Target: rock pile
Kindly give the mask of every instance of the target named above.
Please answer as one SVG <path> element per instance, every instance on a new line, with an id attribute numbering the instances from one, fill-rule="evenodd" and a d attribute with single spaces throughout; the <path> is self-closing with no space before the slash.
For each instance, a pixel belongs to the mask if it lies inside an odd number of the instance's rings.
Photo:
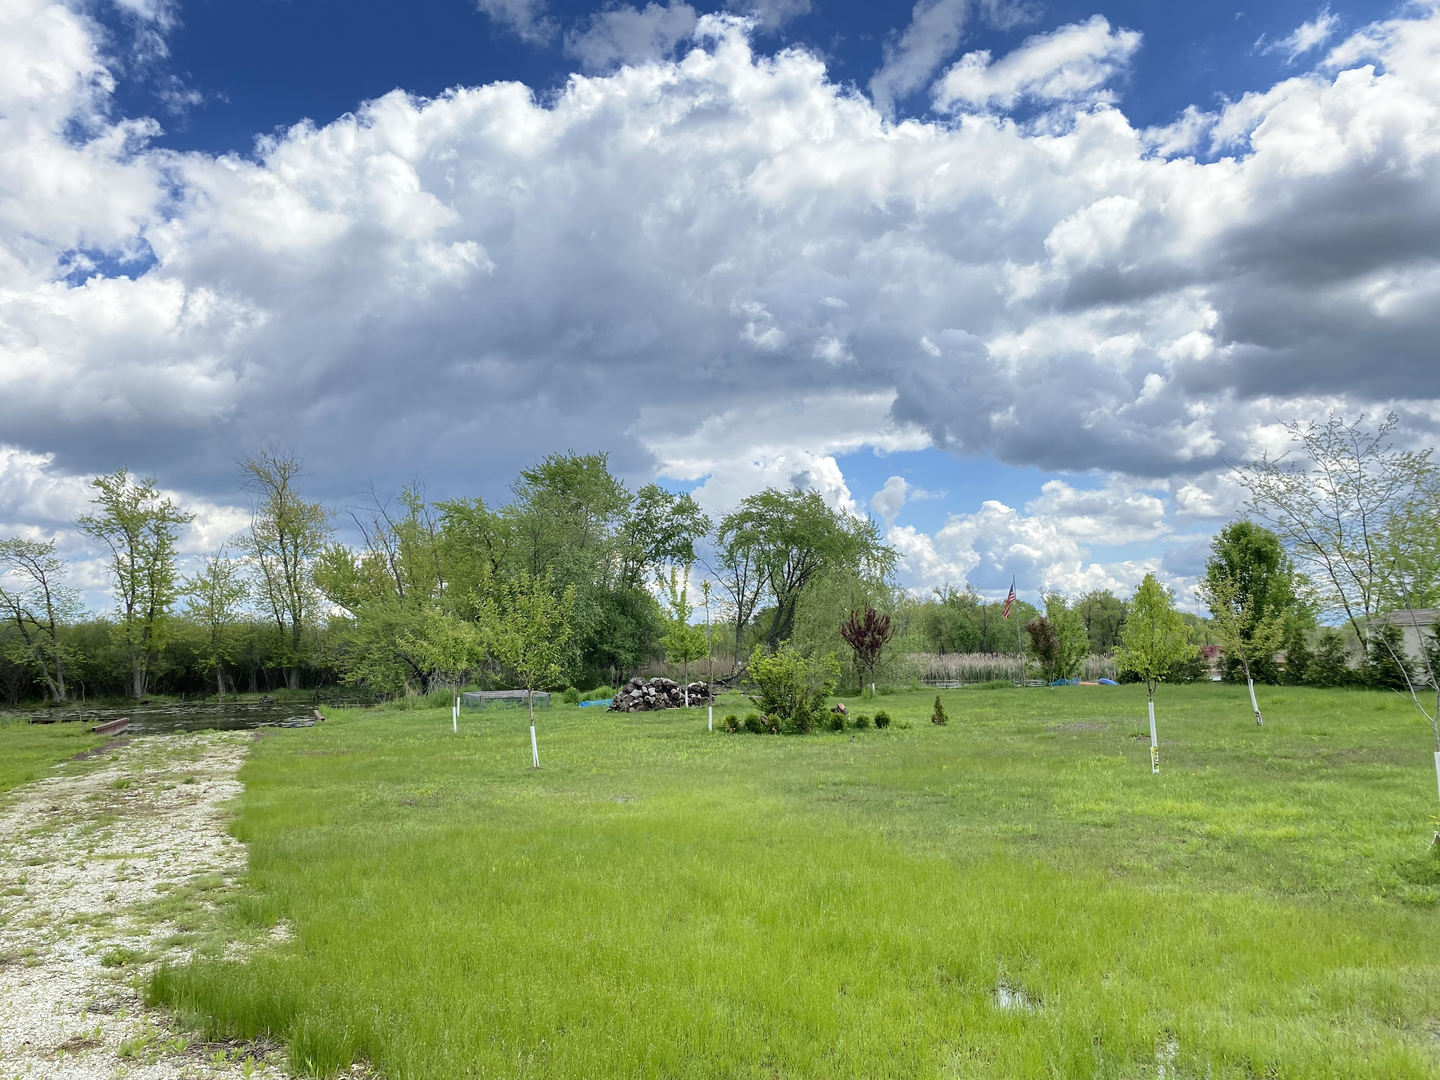
<path id="1" fill-rule="evenodd" d="M 631 679 L 615 694 L 609 711 L 631 712 L 683 707 L 685 702 L 685 688 L 670 679 L 659 677 L 647 680 L 636 677 Z M 701 681 L 689 683 L 689 699 L 692 706 L 705 704 L 711 701 L 707 684 Z"/>

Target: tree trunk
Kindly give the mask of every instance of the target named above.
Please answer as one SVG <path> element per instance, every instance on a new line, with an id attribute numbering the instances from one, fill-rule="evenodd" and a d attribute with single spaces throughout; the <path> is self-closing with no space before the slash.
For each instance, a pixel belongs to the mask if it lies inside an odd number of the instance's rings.
<path id="1" fill-rule="evenodd" d="M 529 707 L 530 735 L 532 746 L 532 762 L 535 769 L 540 767 L 538 752 L 538 743 L 536 737 L 533 700 L 533 689 L 527 688 L 527 700 Z"/>
<path id="2" fill-rule="evenodd" d="M 224 688 L 224 678 L 223 667 L 217 664 L 216 672 L 217 678 L 217 703 L 223 702 Z"/>
<path id="3" fill-rule="evenodd" d="M 1153 682 L 1147 687 L 1148 693 L 1148 708 L 1151 745 L 1152 774 L 1158 774 L 1159 768 L 1159 755 L 1153 696 L 1154 688 Z"/>
<path id="4" fill-rule="evenodd" d="M 300 690 L 300 680 L 301 674 L 299 666 L 293 666 L 285 669 L 285 677 L 287 688 L 294 691 Z"/>

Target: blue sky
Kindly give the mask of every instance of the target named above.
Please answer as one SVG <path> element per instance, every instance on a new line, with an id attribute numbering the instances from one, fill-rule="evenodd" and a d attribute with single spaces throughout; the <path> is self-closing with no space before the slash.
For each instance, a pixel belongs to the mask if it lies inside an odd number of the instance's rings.
<path id="1" fill-rule="evenodd" d="M 246 521 L 233 463 L 266 442 L 295 449 L 312 495 L 340 513 L 371 483 L 384 492 L 420 476 L 433 495 L 502 498 L 517 470 L 553 450 L 606 450 L 625 479 L 691 489 L 717 516 L 766 484 L 810 485 L 837 506 L 874 516 L 903 556 L 901 580 L 918 591 L 967 579 L 986 592 L 1130 588 L 1153 570 L 1188 602 L 1208 537 L 1244 508 L 1228 467 L 1285 448 L 1284 421 L 1397 410 L 1405 438 L 1428 447 L 1440 423 L 1440 224 L 1440 15 L 1434 2 L 1248 5 L 926 0 L 912 6 L 787 0 L 735 5 L 484 0 L 415 3 L 0 0 L 0 444 L 0 534 L 56 538 L 95 607 L 105 606 L 102 569 L 70 523 L 85 507 L 85 478 L 121 465 L 155 477 L 199 516 L 185 543 L 190 557 L 213 550 Z"/>
<path id="2" fill-rule="evenodd" d="M 164 36 L 168 57 L 122 83 L 115 100 L 126 113 L 159 116 L 168 130 L 155 144 L 184 149 L 248 153 L 256 135 L 288 127 L 304 116 L 322 125 L 395 88 L 428 98 L 452 87 L 500 81 L 521 81 L 542 94 L 560 89 L 576 67 L 576 57 L 565 49 L 565 37 L 605 5 L 548 2 L 543 8 L 557 26 L 547 39 L 528 41 L 466 0 L 434 0 L 404 5 L 326 0 L 258 0 L 253 4 L 193 3 L 175 7 L 175 24 Z M 1034 34 L 1102 14 L 1114 25 L 1139 31 L 1145 41 L 1120 83 L 1127 115 L 1139 125 L 1165 124 L 1193 104 L 1204 106 L 1268 87 L 1295 68 L 1284 49 L 1265 50 L 1257 41 L 1275 42 L 1329 10 L 1341 28 L 1358 28 L 1395 10 L 1395 4 L 1357 3 L 1319 8 L 1312 2 L 1269 2 L 1257 5 L 1162 4 L 1133 0 L 1121 3 L 1036 3 L 1008 6 L 1003 17 L 988 16 L 978 4 L 968 10 L 958 50 L 1006 54 Z M 904 5 L 812 2 L 805 11 L 755 33 L 756 46 L 769 50 L 798 45 L 824 56 L 831 78 L 863 89 L 884 61 L 885 45 L 905 30 L 910 12 Z M 136 21 L 123 8 L 101 7 L 94 10 L 118 41 L 134 37 Z M 172 110 L 175 78 L 203 101 L 179 114 Z M 901 102 L 903 112 L 922 115 L 928 106 L 922 89 Z M 721 5 L 696 4 L 696 12 L 723 10 Z"/>

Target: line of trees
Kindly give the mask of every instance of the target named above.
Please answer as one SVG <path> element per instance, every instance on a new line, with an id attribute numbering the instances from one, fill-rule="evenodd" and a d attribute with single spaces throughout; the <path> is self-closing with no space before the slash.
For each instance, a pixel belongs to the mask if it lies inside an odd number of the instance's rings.
<path id="1" fill-rule="evenodd" d="M 192 516 L 163 495 L 155 478 L 136 479 L 124 469 L 93 480 L 95 509 L 76 523 L 105 549 L 115 609 L 102 615 L 84 613 L 52 541 L 0 540 L 0 693 L 11 702 L 42 696 L 58 704 L 80 695 L 213 694 L 348 683 L 385 695 L 429 691 L 464 680 L 514 685 L 521 672 L 500 647 L 520 610 L 542 590 L 564 608 L 565 644 L 546 679 L 585 686 L 614 681 L 663 656 L 688 665 L 726 641 L 733 661 L 756 644 L 804 639 L 810 651 L 837 646 L 844 613 L 868 605 L 893 606 L 895 556 L 871 522 L 831 508 L 815 493 L 772 489 L 753 495 L 717 524 L 689 497 L 651 484 L 632 492 L 609 471 L 607 455 L 554 454 L 520 473 L 500 506 L 478 498 L 429 501 L 419 482 L 388 498 L 372 490 L 364 505 L 344 510 L 359 542 L 341 543 L 323 506 L 303 496 L 301 464 L 289 453 L 267 448 L 240 463 L 240 488 L 252 497 L 250 526 L 209 556 L 188 578 L 177 571 L 177 541 Z M 697 567 L 709 572 L 701 590 L 710 633 L 692 625 Z"/>
<path id="2" fill-rule="evenodd" d="M 115 609 L 100 616 L 84 612 L 52 540 L 0 539 L 0 697 L 64 702 L 80 694 L 219 693 L 350 683 L 380 694 L 431 690 L 464 679 L 514 684 L 517 672 L 483 645 L 518 605 L 517 587 L 569 598 L 562 679 L 582 687 L 614 682 L 661 657 L 683 667 L 717 652 L 735 666 L 759 644 L 770 652 L 788 640 L 805 655 L 846 657 L 846 684 L 888 677 L 887 665 L 909 653 L 1028 653 L 1046 681 L 1074 676 L 1088 654 L 1112 655 L 1123 647 L 1136 604 L 1107 590 L 1014 604 L 1009 616 L 969 585 L 942 587 L 926 598 L 910 596 L 894 585 L 895 555 L 871 521 L 832 509 L 814 492 L 770 489 L 751 496 L 716 523 L 689 497 L 651 484 L 633 492 L 612 475 L 605 455 L 554 454 L 519 474 L 501 505 L 475 498 L 430 501 L 419 483 L 344 511 L 359 542 L 340 543 L 325 508 L 303 496 L 301 464 L 289 453 L 267 448 L 239 463 L 239 488 L 251 497 L 251 523 L 185 577 L 177 569 L 177 543 L 191 515 L 162 493 L 155 478 L 136 478 L 123 468 L 92 480 L 93 508 L 76 523 L 104 552 Z M 1392 416 L 1373 431 L 1358 422 L 1292 428 L 1296 458 L 1262 459 L 1236 474 L 1252 493 L 1252 518 L 1227 525 L 1216 537 L 1200 588 L 1212 618 L 1177 613 L 1191 648 L 1161 678 L 1178 681 L 1209 676 L 1200 647 L 1220 645 L 1224 676 L 1242 682 L 1368 683 L 1406 691 L 1425 684 L 1422 657 L 1404 654 L 1394 613 L 1440 604 L 1440 487 L 1429 454 L 1395 450 Z M 699 578 L 708 633 L 693 626 Z"/>

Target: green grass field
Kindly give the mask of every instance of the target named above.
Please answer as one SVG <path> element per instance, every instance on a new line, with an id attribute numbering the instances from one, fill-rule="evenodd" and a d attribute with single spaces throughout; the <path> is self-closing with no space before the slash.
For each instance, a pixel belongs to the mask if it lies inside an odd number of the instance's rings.
<path id="1" fill-rule="evenodd" d="M 0 718 L 0 793 L 44 776 L 55 764 L 109 741 L 109 736 L 96 736 L 90 732 L 89 725 L 80 723 L 31 724 L 17 718 Z"/>
<path id="2" fill-rule="evenodd" d="M 283 919 L 293 936 L 242 961 L 209 960 L 157 973 L 149 994 L 212 1037 L 280 1036 L 297 1067 L 322 1076 L 361 1059 L 392 1080 L 480 1077 L 1436 1077 L 1440 1067 L 1440 860 L 1429 852 L 1437 796 L 1427 728 L 1399 697 L 1353 692 L 1261 691 L 1267 726 L 1255 727 L 1241 688 L 1162 686 L 1158 699 L 1163 772 L 1151 776 L 1143 691 L 1136 687 L 944 691 L 949 726 L 927 723 L 934 692 L 851 702 L 853 712 L 883 707 L 909 728 L 797 737 L 707 734 L 703 710 L 624 716 L 558 706 L 539 715 L 542 770 L 532 771 L 523 713 L 466 714 L 455 737 L 448 712 L 340 713 L 322 728 L 271 733 L 252 752 L 235 832 L 250 845 L 251 875 L 228 916 L 261 927 Z"/>

